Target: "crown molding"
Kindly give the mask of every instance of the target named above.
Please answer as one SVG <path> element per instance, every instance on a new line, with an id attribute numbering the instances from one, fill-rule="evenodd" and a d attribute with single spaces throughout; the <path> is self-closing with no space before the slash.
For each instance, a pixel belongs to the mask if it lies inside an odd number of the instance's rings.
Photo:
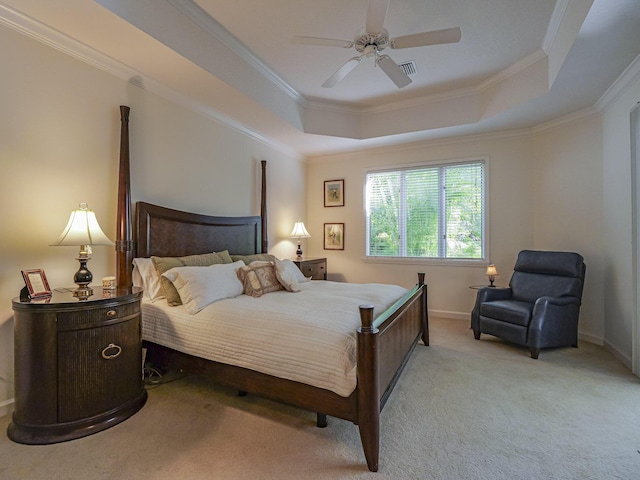
<path id="1" fill-rule="evenodd" d="M 557 0 L 547 31 L 543 40 L 542 48 L 548 55 L 551 50 L 559 34 L 564 16 L 567 11 L 570 0 Z"/>
<path id="2" fill-rule="evenodd" d="M 308 163 L 346 160 L 368 154 L 379 153 L 395 153 L 422 149 L 427 148 L 433 148 L 451 145 L 458 145 L 475 142 L 480 142 L 493 141 L 507 138 L 522 137 L 526 137 L 531 135 L 531 128 L 521 128 L 523 129 L 505 130 L 494 132 L 475 134 L 463 134 L 431 139 L 366 148 L 360 148 L 352 151 L 332 154 L 312 155 L 308 156 Z"/>
<path id="3" fill-rule="evenodd" d="M 625 70 L 598 100 L 595 106 L 596 110 L 601 111 L 605 109 L 613 102 L 625 93 L 634 83 L 640 79 L 640 55 L 638 55 Z"/>
<path id="4" fill-rule="evenodd" d="M 538 135 L 544 133 L 549 130 L 555 129 L 574 122 L 578 121 L 595 114 L 599 113 L 595 107 L 589 107 L 584 109 L 549 121 L 535 126 L 531 128 L 531 133 L 534 135 Z"/>

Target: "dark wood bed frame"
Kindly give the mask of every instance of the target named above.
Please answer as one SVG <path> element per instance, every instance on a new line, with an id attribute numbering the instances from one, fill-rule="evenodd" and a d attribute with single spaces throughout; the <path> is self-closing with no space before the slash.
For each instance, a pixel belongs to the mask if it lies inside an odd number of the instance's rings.
<path id="1" fill-rule="evenodd" d="M 411 354 L 420 339 L 425 345 L 429 344 L 427 298 L 427 287 L 424 281 L 424 274 L 419 273 L 417 285 L 385 312 L 374 319 L 372 306 L 364 305 L 360 307 L 361 326 L 357 329 L 357 387 L 349 397 L 342 397 L 330 391 L 238 367 L 202 359 L 147 342 L 148 358 L 160 358 L 172 367 L 202 374 L 225 386 L 285 403 L 318 413 L 318 425 L 325 423 L 327 415 L 351 421 L 358 425 L 364 452 L 369 470 L 378 471 L 380 431 L 380 413 Z M 237 255 L 267 252 L 266 219 L 266 162 L 262 160 L 262 204 L 260 216 L 236 217 L 218 217 L 184 212 L 142 202 L 137 202 L 135 228 L 131 227 L 129 164 L 128 107 L 121 106 L 121 144 L 118 194 L 117 285 L 130 286 L 132 282 L 131 265 L 134 257 L 166 256 L 180 256 L 226 250 Z M 136 234 L 136 243 L 130 235 L 133 229 Z"/>

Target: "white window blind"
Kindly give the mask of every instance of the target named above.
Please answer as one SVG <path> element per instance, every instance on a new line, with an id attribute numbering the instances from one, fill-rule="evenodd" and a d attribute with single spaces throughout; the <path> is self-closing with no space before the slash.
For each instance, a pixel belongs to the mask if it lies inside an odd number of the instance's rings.
<path id="1" fill-rule="evenodd" d="M 461 163 L 455 163 L 366 173 L 367 256 L 443 258 L 460 259 L 484 259 L 485 201 L 485 160 L 477 160 Z"/>

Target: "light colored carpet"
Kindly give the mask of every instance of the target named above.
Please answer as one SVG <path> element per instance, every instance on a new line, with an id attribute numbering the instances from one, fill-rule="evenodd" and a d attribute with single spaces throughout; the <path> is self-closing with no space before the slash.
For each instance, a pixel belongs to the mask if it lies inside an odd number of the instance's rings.
<path id="1" fill-rule="evenodd" d="M 372 473 L 367 470 L 356 425 L 330 417 L 328 429 L 316 429 L 314 414 L 250 396 L 240 398 L 232 391 L 216 387 L 199 378 L 190 376 L 149 390 L 148 404 L 130 419 L 103 432 L 79 440 L 48 446 L 24 446 L 0 437 L 0 479 L 94 479 L 195 479 L 640 479 L 640 381 L 600 347 L 582 342 L 579 349 L 569 348 L 541 352 L 539 361 L 530 359 L 526 350 L 483 335 L 482 341 L 475 341 L 466 321 L 431 318 L 431 347 L 418 346 L 382 414 L 381 429 L 380 472 Z M 0 419 L 0 428 L 4 430 L 11 419 L 7 416 Z"/>

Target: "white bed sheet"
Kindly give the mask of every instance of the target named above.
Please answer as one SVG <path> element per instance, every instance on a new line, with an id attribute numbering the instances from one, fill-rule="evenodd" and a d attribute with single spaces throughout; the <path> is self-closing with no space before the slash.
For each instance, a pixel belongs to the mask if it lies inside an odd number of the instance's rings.
<path id="1" fill-rule="evenodd" d="M 356 387 L 356 329 L 360 326 L 359 305 L 370 304 L 374 306 L 374 316 L 379 315 L 409 290 L 399 286 L 378 284 L 354 284 L 326 281 L 313 281 L 300 284 L 300 292 L 277 291 L 255 298 L 245 295 L 215 302 L 194 315 L 187 314 L 183 306 L 169 307 L 165 300 L 142 303 L 142 335 L 144 339 L 192 355 L 253 370 L 332 391 L 341 396 L 349 396 Z"/>

